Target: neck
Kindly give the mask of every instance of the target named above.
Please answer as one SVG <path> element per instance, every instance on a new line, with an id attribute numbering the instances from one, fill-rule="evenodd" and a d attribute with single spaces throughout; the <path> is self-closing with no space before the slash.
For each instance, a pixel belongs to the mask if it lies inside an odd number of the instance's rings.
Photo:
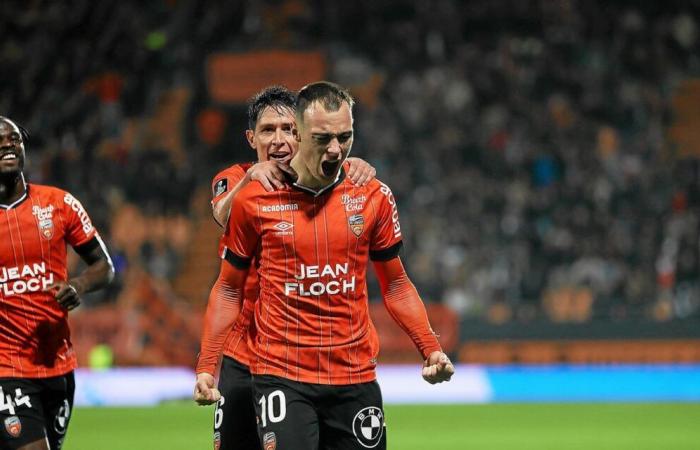
<path id="1" fill-rule="evenodd" d="M 22 173 L 17 174 L 7 174 L 0 175 L 0 203 L 5 204 L 11 204 L 20 198 L 26 191 L 26 184 Z"/>
<path id="2" fill-rule="evenodd" d="M 319 190 L 331 184 L 335 181 L 335 178 L 329 181 L 318 179 L 312 176 L 309 170 L 300 158 L 294 157 L 289 163 L 296 173 L 298 177 L 296 181 L 297 184 L 315 190 Z"/>

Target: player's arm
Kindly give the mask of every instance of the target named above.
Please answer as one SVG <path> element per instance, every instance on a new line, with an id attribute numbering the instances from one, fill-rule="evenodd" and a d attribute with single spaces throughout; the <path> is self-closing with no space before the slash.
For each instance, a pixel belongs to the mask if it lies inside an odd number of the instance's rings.
<path id="1" fill-rule="evenodd" d="M 228 220 L 232 201 L 239 191 L 251 181 L 257 181 L 261 183 L 267 192 L 283 188 L 286 178 L 285 173 L 295 177 L 296 175 L 293 169 L 289 166 L 273 160 L 256 163 L 247 170 L 245 176 L 238 181 L 230 192 L 226 193 L 220 200 L 212 203 L 213 213 L 216 222 L 223 228 Z"/>
<path id="2" fill-rule="evenodd" d="M 220 273 L 210 293 L 204 321 L 200 354 L 198 358 L 196 370 L 197 377 L 193 397 L 198 404 L 205 405 L 218 401 L 220 394 L 215 388 L 215 375 L 224 343 L 240 312 L 243 300 L 245 282 L 260 234 L 255 225 L 256 214 L 248 208 L 250 197 L 246 195 L 247 189 L 239 193 L 239 199 L 233 203 L 229 220 L 222 241 L 225 245 L 223 249 Z"/>
<path id="3" fill-rule="evenodd" d="M 204 321 L 201 343 L 201 348 L 196 367 L 196 383 L 194 391 L 194 400 L 201 405 L 208 405 L 219 400 L 220 394 L 215 387 L 215 374 L 221 352 L 226 338 L 233 326 L 240 311 L 243 299 L 245 281 L 248 270 L 235 266 L 225 257 L 221 262 L 221 267 L 219 275 L 210 293 Z"/>
<path id="4" fill-rule="evenodd" d="M 367 162 L 362 159 L 354 157 L 349 157 L 347 160 L 348 166 L 347 175 L 353 184 L 360 186 L 364 186 L 376 177 L 376 169 Z"/>
<path id="5" fill-rule="evenodd" d="M 385 305 L 389 313 L 401 328 L 406 332 L 425 359 L 422 375 L 425 380 L 432 384 L 450 380 L 454 372 L 454 367 L 447 356 L 442 350 L 436 336 L 430 326 L 424 305 L 417 291 L 408 276 L 398 256 L 385 261 L 375 260 L 374 266 L 379 282 Z"/>
<path id="6" fill-rule="evenodd" d="M 80 305 L 82 295 L 97 290 L 107 285 L 113 280 L 115 272 L 112 261 L 104 244 L 99 235 L 95 235 L 91 240 L 84 244 L 74 247 L 74 249 L 88 266 L 77 276 L 72 278 L 67 281 L 58 281 L 51 284 L 46 289 L 53 292 L 56 299 L 60 305 L 70 311 Z"/>

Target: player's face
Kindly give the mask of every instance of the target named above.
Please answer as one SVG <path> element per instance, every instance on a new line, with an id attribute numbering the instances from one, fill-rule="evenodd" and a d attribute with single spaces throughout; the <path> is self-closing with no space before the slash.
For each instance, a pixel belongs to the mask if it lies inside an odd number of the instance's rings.
<path id="1" fill-rule="evenodd" d="M 25 153 L 23 140 L 19 128 L 12 121 L 4 119 L 0 119 L 0 174 L 4 175 L 9 174 L 18 174 L 23 170 Z"/>
<path id="2" fill-rule="evenodd" d="M 304 162 L 312 177 L 320 181 L 327 182 L 335 179 L 344 161 L 347 157 L 351 149 L 353 141 L 353 118 L 351 110 L 347 103 L 343 103 L 337 111 L 327 111 L 322 104 L 315 102 L 304 111 L 303 118 L 303 125 L 299 129 L 300 149 L 300 157 Z"/>
<path id="3" fill-rule="evenodd" d="M 256 151 L 259 162 L 270 160 L 276 160 L 284 163 L 288 163 L 297 151 L 297 142 L 295 138 L 296 128 L 294 114 L 292 110 L 283 108 L 273 108 L 269 107 L 264 109 L 257 121 L 255 130 L 247 130 L 246 135 L 250 144 Z"/>

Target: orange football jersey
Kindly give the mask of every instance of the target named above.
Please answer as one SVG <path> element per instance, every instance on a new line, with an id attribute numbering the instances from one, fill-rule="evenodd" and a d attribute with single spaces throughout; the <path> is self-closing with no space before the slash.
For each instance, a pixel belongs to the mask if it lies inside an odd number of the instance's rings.
<path id="1" fill-rule="evenodd" d="M 223 241 L 225 245 L 224 257 L 237 267 L 245 267 L 253 261 L 258 272 L 260 292 L 255 307 L 255 334 L 249 335 L 249 344 L 255 356 L 250 367 L 253 374 L 278 376 L 301 382 L 339 385 L 367 382 L 376 379 L 375 368 L 379 348 L 377 335 L 369 316 L 366 283 L 366 273 L 369 260 L 388 260 L 397 256 L 402 244 L 396 204 L 389 188 L 375 179 L 362 188 L 346 180 L 344 170 L 336 182 L 318 193 L 297 185 L 267 193 L 259 183 L 250 183 L 237 194 Z"/>
<path id="2" fill-rule="evenodd" d="M 66 253 L 66 243 L 78 247 L 91 241 L 97 234 L 88 215 L 78 200 L 69 193 L 54 187 L 32 184 L 28 184 L 26 193 L 11 205 L 0 205 L 0 304 L 0 377 L 43 378 L 62 375 L 76 368 L 76 360 L 70 339 L 67 317 L 68 312 L 57 303 L 52 292 L 45 291 L 46 287 L 56 281 L 67 280 Z"/>
<path id="3" fill-rule="evenodd" d="M 225 341 L 223 353 L 246 365 L 250 365 L 251 353 L 246 342 L 246 335 L 253 316 L 253 304 L 258 294 L 258 279 L 256 270 L 252 267 L 247 276 L 243 302 L 240 313 L 232 329 Z M 254 164 L 248 163 L 233 165 L 221 171 L 212 180 L 212 206 L 223 199 L 245 176 L 247 171 Z M 224 246 L 222 240 L 220 240 L 219 252 L 221 256 Z"/>

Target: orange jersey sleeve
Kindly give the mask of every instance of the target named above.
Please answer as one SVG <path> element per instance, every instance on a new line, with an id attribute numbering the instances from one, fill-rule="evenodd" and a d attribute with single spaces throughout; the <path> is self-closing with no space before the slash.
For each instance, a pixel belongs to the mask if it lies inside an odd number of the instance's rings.
<path id="1" fill-rule="evenodd" d="M 222 261 L 220 273 L 211 291 L 208 301 L 201 341 L 201 347 L 196 369 L 196 373 L 208 373 L 214 375 L 217 367 L 224 344 L 240 311 L 243 294 L 243 289 L 247 271 L 238 269 L 223 260 Z"/>
<path id="2" fill-rule="evenodd" d="M 381 195 L 376 196 L 377 200 L 372 204 L 376 211 L 378 219 L 377 225 L 373 228 L 370 243 L 370 259 L 374 261 L 390 259 L 396 256 L 400 247 L 402 238 L 397 206 L 393 194 L 388 186 L 380 182 L 379 191 Z M 399 249 L 395 248 L 398 244 Z"/>
<path id="3" fill-rule="evenodd" d="M 64 194 L 63 201 L 66 206 L 66 240 L 72 247 L 76 247 L 86 243 L 92 239 L 97 233 L 93 226 L 90 218 L 80 202 L 68 192 Z"/>
<path id="4" fill-rule="evenodd" d="M 216 174 L 211 183 L 212 193 L 212 205 L 214 205 L 224 198 L 226 194 L 232 190 L 245 176 L 247 171 L 254 164 L 250 163 L 244 163 L 242 164 L 236 164 L 229 167 Z"/>
<path id="5" fill-rule="evenodd" d="M 408 277 L 399 257 L 388 260 L 374 263 L 378 279 L 381 287 L 384 303 L 389 313 L 397 323 L 411 339 L 425 360 L 433 351 L 441 351 L 441 347 L 434 332 L 430 326 L 424 305 L 416 289 Z"/>
<path id="6" fill-rule="evenodd" d="M 232 203 L 231 211 L 224 235 L 222 239 L 224 246 L 224 256 L 228 256 L 233 264 L 240 268 L 248 268 L 252 259 L 255 255 L 255 251 L 260 237 L 259 229 L 256 224 L 257 210 L 257 206 L 250 197 L 260 190 L 265 190 L 258 183 L 248 185 L 239 192 L 237 197 L 237 201 Z"/>

